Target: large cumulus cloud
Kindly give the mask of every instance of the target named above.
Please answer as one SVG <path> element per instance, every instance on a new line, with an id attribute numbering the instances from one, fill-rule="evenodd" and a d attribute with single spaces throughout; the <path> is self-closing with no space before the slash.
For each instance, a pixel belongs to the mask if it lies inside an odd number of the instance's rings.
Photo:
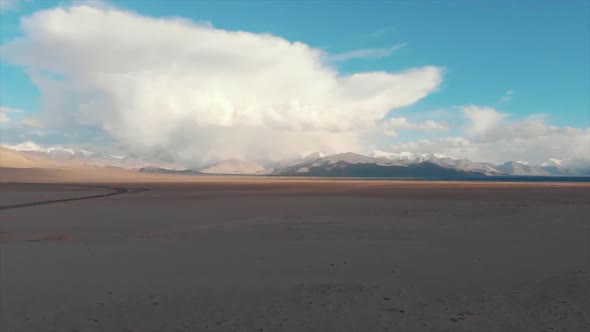
<path id="1" fill-rule="evenodd" d="M 41 91 L 45 126 L 73 129 L 86 126 L 99 128 L 137 153 L 150 154 L 166 154 L 178 161 L 196 164 L 229 157 L 276 159 L 316 150 L 335 152 L 360 150 L 357 133 L 373 128 L 376 122 L 392 110 L 412 104 L 435 90 L 441 82 L 441 69 L 434 67 L 414 68 L 400 73 L 380 72 L 363 72 L 344 76 L 329 65 L 326 53 L 300 42 L 292 42 L 273 35 L 223 30 L 177 18 L 151 18 L 113 8 L 96 8 L 82 5 L 41 11 L 22 20 L 21 26 L 24 36 L 2 46 L 2 56 L 14 63 L 25 67 Z"/>

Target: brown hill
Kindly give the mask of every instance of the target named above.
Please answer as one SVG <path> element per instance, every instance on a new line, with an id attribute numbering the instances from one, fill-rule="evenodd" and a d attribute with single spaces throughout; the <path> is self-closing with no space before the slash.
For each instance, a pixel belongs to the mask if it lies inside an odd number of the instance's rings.
<path id="1" fill-rule="evenodd" d="M 0 168 L 47 168 L 64 167 L 58 162 L 54 161 L 38 156 L 0 147 Z"/>
<path id="2" fill-rule="evenodd" d="M 90 182 L 113 181 L 131 181 L 143 179 L 150 176 L 114 167 L 95 167 L 83 165 L 76 163 L 62 162 L 45 158 L 37 154 L 18 151 L 0 147 L 0 182 Z"/>

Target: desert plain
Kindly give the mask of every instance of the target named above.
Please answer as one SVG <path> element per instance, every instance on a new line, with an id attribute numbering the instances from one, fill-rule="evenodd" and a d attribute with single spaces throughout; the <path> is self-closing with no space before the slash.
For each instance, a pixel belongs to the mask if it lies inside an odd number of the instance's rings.
<path id="1" fill-rule="evenodd" d="M 399 181 L 248 177 L 148 175 L 124 171 L 60 166 L 25 162 L 4 152 L 4 162 L 0 171 L 0 330 L 5 331 L 448 331 L 590 331 L 590 186 L 586 183 L 510 183 Z"/>

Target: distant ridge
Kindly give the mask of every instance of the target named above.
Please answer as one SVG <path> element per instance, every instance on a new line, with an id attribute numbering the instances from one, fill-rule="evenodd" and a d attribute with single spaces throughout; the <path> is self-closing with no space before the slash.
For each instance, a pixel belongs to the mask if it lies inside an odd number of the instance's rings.
<path id="1" fill-rule="evenodd" d="M 210 174 L 229 174 L 254 175 L 259 175 L 268 174 L 273 170 L 268 169 L 261 165 L 254 162 L 250 161 L 235 159 L 230 159 L 226 160 L 223 160 L 215 164 L 200 170 L 201 173 Z"/>
<path id="2" fill-rule="evenodd" d="M 406 165 L 397 161 L 380 158 L 374 158 L 352 153 L 344 153 L 321 158 L 312 162 L 302 163 L 288 167 L 283 169 L 275 170 L 274 175 L 293 176 L 316 176 L 339 177 L 418 177 L 422 178 L 431 177 L 451 177 L 484 176 L 483 173 L 458 170 L 441 166 L 430 162 L 423 162 Z"/>
<path id="3" fill-rule="evenodd" d="M 433 178 L 437 177 L 514 176 L 590 176 L 590 158 L 576 158 L 560 160 L 553 158 L 539 165 L 531 165 L 521 161 L 511 161 L 500 164 L 473 161 L 435 153 L 422 154 L 407 152 L 387 152 L 375 150 L 369 156 L 351 152 L 328 155 L 320 152 L 316 152 L 289 159 L 266 164 L 261 164 L 248 160 L 231 159 L 223 160 L 201 169 L 183 169 L 175 164 L 160 162 L 151 162 L 127 155 L 115 155 L 94 151 L 89 148 L 80 148 L 63 146 L 43 147 L 32 142 L 1 148 L 3 152 L 0 167 L 19 168 L 55 168 L 88 166 L 99 167 L 113 167 L 139 171 L 141 173 L 198 175 L 205 174 L 303 176 L 376 177 L 404 177 Z"/>
<path id="4" fill-rule="evenodd" d="M 143 167 L 145 168 L 141 168 L 137 171 L 145 173 L 170 174 L 176 174 L 195 175 L 202 175 L 203 173 L 198 171 L 185 169 L 186 170 L 179 170 L 169 169 L 157 167 Z"/>
<path id="5" fill-rule="evenodd" d="M 521 175 L 540 176 L 547 176 L 552 174 L 542 167 L 536 166 L 531 166 L 518 162 L 511 161 L 497 166 L 496 168 L 505 174 L 523 176 Z"/>

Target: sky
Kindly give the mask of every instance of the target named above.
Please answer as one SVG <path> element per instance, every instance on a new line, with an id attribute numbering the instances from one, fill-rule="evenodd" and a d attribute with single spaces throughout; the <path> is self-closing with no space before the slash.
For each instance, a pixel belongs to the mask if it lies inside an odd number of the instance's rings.
<path id="1" fill-rule="evenodd" d="M 391 152 L 438 153 L 480 161 L 498 162 L 517 160 L 539 163 L 549 159 L 590 158 L 590 3 L 586 1 L 475 1 L 406 2 L 402 1 L 54 1 L 0 1 L 0 143 L 5 145 L 31 141 L 41 144 L 77 144 L 121 147 L 136 155 L 160 158 L 194 166 L 232 157 L 262 161 L 277 160 L 321 150 L 325 153 L 387 151 Z"/>

